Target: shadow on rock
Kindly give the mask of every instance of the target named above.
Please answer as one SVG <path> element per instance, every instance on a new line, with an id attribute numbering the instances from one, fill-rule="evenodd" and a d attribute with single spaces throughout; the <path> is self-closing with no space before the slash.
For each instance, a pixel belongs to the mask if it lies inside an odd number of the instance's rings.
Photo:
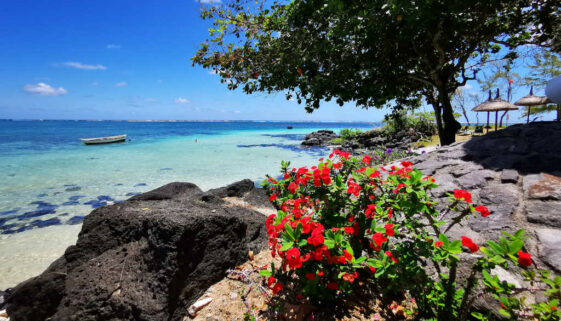
<path id="1" fill-rule="evenodd" d="M 532 174 L 544 172 L 553 174 L 561 172 L 561 122 L 539 122 L 526 125 L 514 125 L 496 132 L 492 132 L 480 137 L 475 137 L 463 144 L 466 160 L 481 164 L 485 168 L 494 170 L 513 169 L 522 174 Z"/>

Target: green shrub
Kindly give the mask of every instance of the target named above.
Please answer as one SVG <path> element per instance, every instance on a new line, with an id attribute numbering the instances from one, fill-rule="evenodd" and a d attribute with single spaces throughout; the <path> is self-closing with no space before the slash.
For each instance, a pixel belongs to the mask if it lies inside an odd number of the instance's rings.
<path id="1" fill-rule="evenodd" d="M 400 131 L 413 129 L 416 132 L 426 137 L 429 137 L 437 133 L 437 130 L 434 116 L 432 113 L 424 112 L 418 112 L 413 114 L 409 114 L 405 111 L 401 111 L 386 116 L 384 130 L 388 135 L 392 135 Z"/>
<path id="2" fill-rule="evenodd" d="M 340 138 L 344 141 L 353 139 L 360 135 L 363 132 L 359 129 L 347 128 L 341 130 L 340 135 L 341 136 Z"/>
<path id="3" fill-rule="evenodd" d="M 529 316 L 539 320 L 559 320 L 561 313 L 558 309 L 561 292 L 561 278 L 533 269 L 531 254 L 524 252 L 523 230 L 501 237 L 498 242 L 489 241 L 482 247 L 463 235 L 460 239 L 449 239 L 443 232 L 445 221 L 458 223 L 467 217 L 474 216 L 484 220 L 490 213 L 485 206 L 472 204 L 472 195 L 467 191 L 457 189 L 449 197 L 446 210 L 439 211 L 428 192 L 437 186 L 434 179 L 424 175 L 409 162 L 404 161 L 401 168 L 394 166 L 388 168 L 372 166 L 372 157 L 366 155 L 361 159 L 336 150 L 326 160 L 320 159 L 318 166 L 289 169 L 290 163 L 282 162 L 282 180 L 270 178 L 264 183 L 270 201 L 279 211 L 266 219 L 266 226 L 273 257 L 280 256 L 283 264 L 259 272 L 267 278 L 267 284 L 275 294 L 290 294 L 319 303 L 336 300 L 349 295 L 357 285 L 356 278 L 362 276 L 382 286 L 385 293 L 393 296 L 408 293 L 416 300 L 418 320 L 465 320 L 473 318 L 487 320 L 493 316 L 477 312 L 471 307 L 474 298 L 485 292 L 491 294 L 500 313 L 510 320 L 526 320 Z M 520 267 L 525 278 L 531 280 L 532 288 L 545 294 L 542 302 L 528 304 L 519 296 L 524 290 L 493 275 L 489 271 L 498 266 L 503 268 Z M 461 260 L 465 260 L 472 255 L 472 272 L 464 285 L 458 281 L 457 272 Z"/>

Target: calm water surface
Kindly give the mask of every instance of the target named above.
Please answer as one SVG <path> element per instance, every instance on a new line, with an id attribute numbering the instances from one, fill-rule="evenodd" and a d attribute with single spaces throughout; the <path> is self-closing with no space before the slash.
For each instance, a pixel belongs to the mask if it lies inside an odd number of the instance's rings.
<path id="1" fill-rule="evenodd" d="M 40 273 L 70 245 L 75 242 L 84 216 L 95 208 L 125 200 L 133 195 L 147 191 L 173 181 L 186 181 L 195 183 L 204 190 L 219 187 L 244 178 L 261 181 L 267 174 L 278 175 L 281 160 L 290 160 L 294 166 L 308 165 L 329 152 L 324 148 L 301 149 L 299 145 L 306 133 L 321 129 L 338 130 L 349 127 L 367 129 L 379 126 L 379 123 L 336 123 L 230 122 L 139 122 L 89 121 L 0 121 L 0 289 L 8 287 Z M 83 145 L 79 138 L 119 135 L 126 133 L 131 140 L 124 143 L 92 146 Z"/>

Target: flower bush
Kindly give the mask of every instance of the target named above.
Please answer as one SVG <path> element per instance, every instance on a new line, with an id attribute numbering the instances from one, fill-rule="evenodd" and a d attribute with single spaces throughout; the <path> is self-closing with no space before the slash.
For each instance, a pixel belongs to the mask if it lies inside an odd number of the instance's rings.
<path id="1" fill-rule="evenodd" d="M 561 295 L 561 279 L 543 271 L 538 273 L 531 270 L 533 263 L 530 253 L 524 252 L 523 230 L 512 235 L 507 233 L 496 242 L 488 241 L 486 246 L 479 245 L 465 235 L 459 240 L 450 240 L 442 230 L 471 216 L 483 219 L 491 214 L 488 208 L 482 205 L 474 206 L 470 192 L 458 189 L 448 196 L 449 203 L 444 209 L 429 198 L 429 191 L 437 186 L 435 180 L 414 168 L 412 163 L 403 160 L 400 166 L 374 167 L 372 156 L 357 158 L 336 150 L 326 159 L 321 159 L 317 166 L 290 169 L 290 163 L 282 162 L 282 179 L 276 180 L 269 177 L 265 184 L 271 202 L 279 211 L 265 220 L 272 255 L 281 257 L 281 266 L 271 265 L 271 270 L 261 270 L 274 294 L 293 293 L 317 303 L 332 301 L 350 295 L 359 277 L 381 284 L 387 294 L 407 293 L 415 299 L 420 317 L 427 320 L 476 319 L 485 320 L 493 315 L 471 310 L 473 299 L 484 291 L 496 298 L 499 313 L 511 319 L 531 316 L 544 320 L 559 320 L 561 314 L 557 309 Z M 501 280 L 490 272 L 496 266 L 521 268 L 528 282 L 537 283 L 549 300 L 528 306 L 519 294 L 527 291 Z M 473 253 L 479 254 L 472 265 L 472 273 L 462 282 L 457 280 L 458 262 Z"/>

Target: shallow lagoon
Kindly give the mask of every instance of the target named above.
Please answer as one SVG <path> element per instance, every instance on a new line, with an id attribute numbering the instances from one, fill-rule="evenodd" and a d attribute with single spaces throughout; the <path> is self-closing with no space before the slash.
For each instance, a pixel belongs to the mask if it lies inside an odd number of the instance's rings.
<path id="1" fill-rule="evenodd" d="M 41 272 L 69 246 L 75 242 L 83 219 L 93 208 L 125 200 L 133 195 L 147 191 L 173 181 L 186 181 L 195 183 L 204 190 L 219 187 L 244 178 L 260 181 L 268 174 L 278 175 L 281 160 L 290 160 L 294 166 L 308 165 L 328 152 L 325 148 L 300 149 L 298 145 L 306 133 L 320 129 L 332 129 L 336 131 L 348 127 L 367 129 L 378 125 L 373 123 L 287 123 L 265 122 L 180 122 L 158 123 L 49 121 L 45 122 L 14 122 L 0 121 L 0 263 L 0 289 L 12 286 Z M 78 138 L 102 136 L 127 133 L 132 140 L 119 144 L 88 146 L 81 144 Z M 294 126 L 290 131 L 286 126 Z"/>

